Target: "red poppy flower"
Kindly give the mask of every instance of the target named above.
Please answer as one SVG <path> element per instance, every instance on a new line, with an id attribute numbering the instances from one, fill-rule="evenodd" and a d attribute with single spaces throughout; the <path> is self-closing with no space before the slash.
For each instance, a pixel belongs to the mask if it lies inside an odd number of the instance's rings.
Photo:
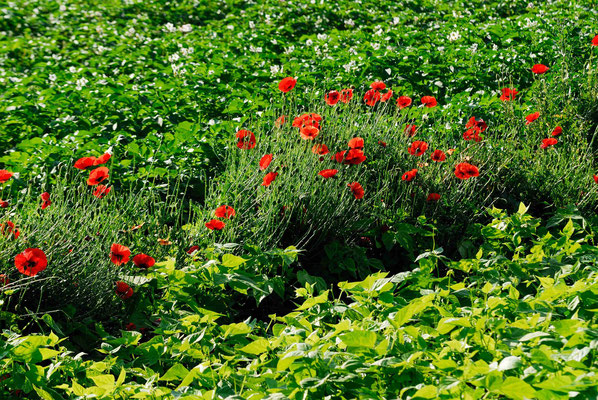
<path id="1" fill-rule="evenodd" d="M 410 97 L 406 96 L 400 96 L 397 100 L 397 106 L 401 109 L 403 109 L 411 105 L 412 104 L 412 100 Z"/>
<path id="2" fill-rule="evenodd" d="M 12 233 L 14 237 L 14 239 L 16 239 L 20 236 L 20 232 L 19 230 L 15 228 L 15 224 L 10 221 L 8 221 L 4 224 L 0 224 L 0 234 L 7 237 Z"/>
<path id="3" fill-rule="evenodd" d="M 364 96 L 364 100 L 368 106 L 373 106 L 380 100 L 381 96 L 380 92 L 374 89 L 371 89 L 366 92 Z"/>
<path id="4" fill-rule="evenodd" d="M 394 91 L 390 90 L 388 92 L 383 95 L 382 96 L 380 101 L 383 102 L 385 102 L 392 98 L 393 94 L 393 92 Z"/>
<path id="5" fill-rule="evenodd" d="M 319 129 L 319 123 L 322 119 L 322 117 L 315 113 L 308 113 L 295 118 L 292 125 L 294 127 L 301 128 L 307 126 L 314 126 Z"/>
<path id="6" fill-rule="evenodd" d="M 8 201 L 2 200 L 0 198 L 0 208 L 7 208 L 9 205 Z"/>
<path id="7" fill-rule="evenodd" d="M 465 180 L 470 178 L 479 176 L 479 171 L 477 167 L 471 164 L 467 163 L 464 162 L 457 165 L 454 172 L 456 176 L 460 179 Z"/>
<path id="8" fill-rule="evenodd" d="M 87 181 L 88 186 L 89 185 L 96 185 L 100 183 L 109 177 L 109 171 L 107 167 L 98 167 L 90 172 L 90 175 Z"/>
<path id="9" fill-rule="evenodd" d="M 384 83 L 380 81 L 376 81 L 376 82 L 371 83 L 370 87 L 374 90 L 376 90 L 378 91 L 386 89 L 386 85 Z"/>
<path id="10" fill-rule="evenodd" d="M 295 87 L 297 80 L 291 77 L 286 77 L 280 81 L 278 86 L 280 91 L 284 93 L 286 93 L 290 91 Z"/>
<path id="11" fill-rule="evenodd" d="M 343 162 L 345 155 L 346 151 L 345 150 L 337 152 L 333 157 L 332 155 L 331 160 L 337 160 L 335 161 L 339 163 Z"/>
<path id="12" fill-rule="evenodd" d="M 225 223 L 219 220 L 213 219 L 206 223 L 205 222 L 205 226 L 209 229 L 212 230 L 216 230 L 220 231 L 221 230 L 225 227 Z"/>
<path id="13" fill-rule="evenodd" d="M 143 269 L 147 269 L 155 265 L 155 259 L 152 257 L 148 255 L 141 253 L 133 257 L 133 263 L 138 267 Z"/>
<path id="14" fill-rule="evenodd" d="M 113 243 L 111 246 L 110 254 L 110 258 L 112 263 L 118 266 L 124 264 L 125 264 L 129 261 L 131 252 L 129 248 L 125 246 L 119 244 Z"/>
<path id="15" fill-rule="evenodd" d="M 123 300 L 125 300 L 129 298 L 133 295 L 134 292 L 132 288 L 126 283 L 122 281 L 117 281 L 115 284 L 116 288 L 115 290 L 117 295 Z"/>
<path id="16" fill-rule="evenodd" d="M 518 92 L 516 89 L 512 88 L 504 88 L 500 90 L 502 91 L 502 93 L 499 100 L 506 101 L 514 100 Z"/>
<path id="17" fill-rule="evenodd" d="M 542 143 L 540 147 L 543 149 L 553 146 L 558 143 L 558 140 L 555 138 L 547 138 L 542 140 Z"/>
<path id="18" fill-rule="evenodd" d="M 5 286 L 9 285 L 10 284 L 10 280 L 8 276 L 5 274 L 0 274 L 0 285 Z M 0 380 L 2 380 L 1 378 Z"/>
<path id="19" fill-rule="evenodd" d="M 426 107 L 431 108 L 435 107 L 437 104 L 437 100 L 432 96 L 423 96 L 421 99 L 421 103 Z"/>
<path id="20" fill-rule="evenodd" d="M 475 128 L 479 129 L 480 132 L 484 132 L 487 128 L 487 124 L 481 119 L 476 121 L 475 116 L 469 119 L 465 127 L 468 128 Z"/>
<path id="21" fill-rule="evenodd" d="M 434 151 L 431 156 L 431 159 L 436 162 L 441 162 L 446 160 L 446 156 L 444 152 L 441 150 L 438 149 Z"/>
<path id="22" fill-rule="evenodd" d="M 6 170 L 0 170 L 0 183 L 4 183 L 8 181 L 13 175 L 13 173 Z"/>
<path id="23" fill-rule="evenodd" d="M 74 167 L 75 168 L 83 170 L 91 166 L 95 165 L 96 159 L 96 157 L 82 157 L 75 162 Z"/>
<path id="24" fill-rule="evenodd" d="M 132 322 L 130 322 L 126 324 L 125 329 L 128 331 L 135 331 L 137 329 L 136 325 Z"/>
<path id="25" fill-rule="evenodd" d="M 405 172 L 402 176 L 402 180 L 410 182 L 411 181 L 416 177 L 418 170 L 416 169 L 412 169 L 412 170 Z"/>
<path id="26" fill-rule="evenodd" d="M 95 189 L 93 193 L 94 196 L 100 199 L 104 198 L 112 189 L 112 187 L 108 187 L 104 185 L 98 185 Z"/>
<path id="27" fill-rule="evenodd" d="M 96 159 L 95 158 L 94 165 L 99 165 L 104 164 L 109 161 L 110 157 L 111 159 L 111 155 L 110 153 L 106 153 L 104 154 Z"/>
<path id="28" fill-rule="evenodd" d="M 261 170 L 265 170 L 270 164 L 273 159 L 273 155 L 271 154 L 266 154 L 260 159 L 259 164 L 259 169 Z"/>
<path id="29" fill-rule="evenodd" d="M 408 149 L 409 154 L 417 156 L 420 156 L 424 154 L 428 147 L 427 143 L 423 141 L 414 141 L 410 146 Z"/>
<path id="30" fill-rule="evenodd" d="M 413 137 L 416 134 L 417 130 L 417 126 L 412 124 L 409 124 L 405 127 L 404 132 L 406 132 L 409 137 Z"/>
<path id="31" fill-rule="evenodd" d="M 363 149 L 364 145 L 364 141 L 363 138 L 359 137 L 355 137 L 355 138 L 350 139 L 348 143 L 348 147 L 351 149 Z"/>
<path id="32" fill-rule="evenodd" d="M 479 134 L 481 131 L 478 127 L 473 127 L 464 132 L 463 137 L 465 141 L 474 140 L 475 142 L 479 142 L 482 140 Z"/>
<path id="33" fill-rule="evenodd" d="M 558 126 L 556 127 L 555 127 L 551 134 L 553 136 L 558 136 L 563 133 L 561 132 L 563 131 L 562 127 Z"/>
<path id="34" fill-rule="evenodd" d="M 542 74 L 546 73 L 549 69 L 546 65 L 540 64 L 535 64 L 531 69 L 531 71 L 535 74 Z"/>
<path id="35" fill-rule="evenodd" d="M 341 96 L 339 92 L 335 90 L 333 90 L 326 94 L 325 97 L 326 103 L 331 106 L 332 106 L 338 103 L 340 99 Z"/>
<path id="36" fill-rule="evenodd" d="M 343 89 L 341 92 L 341 94 L 340 101 L 344 103 L 349 103 L 353 96 L 353 89 Z"/>
<path id="37" fill-rule="evenodd" d="M 338 170 L 336 169 L 327 169 L 320 171 L 318 174 L 323 177 L 327 179 L 331 177 L 332 177 L 338 173 Z"/>
<path id="38" fill-rule="evenodd" d="M 237 145 L 238 148 L 243 150 L 252 149 L 256 146 L 256 139 L 254 133 L 250 131 L 242 129 L 243 130 L 239 130 L 236 134 L 236 137 L 239 139 Z"/>
<path id="39" fill-rule="evenodd" d="M 539 118 L 540 114 L 539 112 L 535 112 L 535 113 L 530 114 L 525 117 L 526 121 L 526 125 L 528 125 L 534 121 Z"/>
<path id="40" fill-rule="evenodd" d="M 593 175 L 593 178 L 596 184 L 598 184 L 598 175 Z"/>
<path id="41" fill-rule="evenodd" d="M 305 140 L 313 140 L 317 137 L 319 133 L 319 129 L 316 127 L 312 125 L 307 125 L 309 126 L 305 126 L 300 129 L 300 137 Z"/>
<path id="42" fill-rule="evenodd" d="M 441 200 L 440 199 L 440 194 L 436 193 L 430 193 L 427 197 L 426 201 L 430 202 L 435 201 Z"/>
<path id="43" fill-rule="evenodd" d="M 312 151 L 314 154 L 321 155 L 325 155 L 329 153 L 329 151 L 328 147 L 324 144 L 316 144 L 312 147 Z"/>
<path id="44" fill-rule="evenodd" d="M 264 186 L 268 187 L 276 178 L 278 174 L 277 172 L 271 172 L 269 173 L 268 173 L 264 176 L 262 186 Z"/>
<path id="45" fill-rule="evenodd" d="M 41 208 L 42 210 L 46 208 L 51 205 L 50 196 L 51 195 L 47 192 L 45 192 L 40 195 L 42 202 Z"/>
<path id="46" fill-rule="evenodd" d="M 353 165 L 357 165 L 365 161 L 367 158 L 364 154 L 362 150 L 358 149 L 352 149 L 348 151 L 347 151 L 345 155 L 344 162 L 346 164 Z"/>
<path id="47" fill-rule="evenodd" d="M 276 127 L 280 127 L 284 125 L 286 121 L 286 115 L 283 115 L 276 119 L 275 124 Z"/>
<path id="48" fill-rule="evenodd" d="M 233 207 L 226 205 L 222 205 L 215 209 L 215 216 L 218 218 L 224 218 L 228 219 L 236 215 L 236 212 Z"/>
<path id="49" fill-rule="evenodd" d="M 383 141 L 378 141 L 378 144 L 384 148 L 388 147 L 387 146 L 387 143 Z"/>
<path id="50" fill-rule="evenodd" d="M 359 199 L 363 198 L 364 194 L 364 190 L 362 186 L 357 182 L 353 182 L 347 185 L 350 189 L 351 193 L 354 195 L 355 199 Z"/>
<path id="51" fill-rule="evenodd" d="M 25 275 L 30 276 L 34 276 L 38 273 L 46 269 L 48 262 L 45 253 L 41 249 L 35 248 L 27 248 L 21 253 L 16 256 L 14 261 L 16 267 L 18 271 Z"/>
<path id="52" fill-rule="evenodd" d="M 198 245 L 194 245 L 190 247 L 187 251 L 188 254 L 192 254 L 199 250 L 199 246 Z"/>
<path id="53" fill-rule="evenodd" d="M 596 35 L 592 40 L 591 45 L 594 46 L 598 46 L 598 35 Z"/>

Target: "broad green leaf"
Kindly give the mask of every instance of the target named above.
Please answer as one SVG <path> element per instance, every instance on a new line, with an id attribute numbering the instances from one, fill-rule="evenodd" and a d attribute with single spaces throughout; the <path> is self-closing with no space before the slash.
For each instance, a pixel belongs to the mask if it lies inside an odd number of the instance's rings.
<path id="1" fill-rule="evenodd" d="M 178 381 L 183 379 L 190 373 L 181 363 L 176 363 L 170 368 L 168 370 L 159 380 L 164 381 Z"/>
<path id="2" fill-rule="evenodd" d="M 263 338 L 260 338 L 237 350 L 250 354 L 257 355 L 261 354 L 267 351 L 269 343 L 267 339 Z"/>
<path id="3" fill-rule="evenodd" d="M 536 393 L 532 386 L 527 383 L 521 379 L 514 377 L 507 377 L 500 387 L 499 392 L 504 395 L 511 399 L 518 400 L 533 399 Z"/>

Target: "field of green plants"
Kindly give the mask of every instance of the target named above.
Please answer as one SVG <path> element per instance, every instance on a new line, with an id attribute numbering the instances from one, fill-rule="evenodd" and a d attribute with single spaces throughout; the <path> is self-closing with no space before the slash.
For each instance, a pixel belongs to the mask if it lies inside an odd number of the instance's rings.
<path id="1" fill-rule="evenodd" d="M 113 0 L 13 0 L 0 6 L 0 399 L 228 399 L 390 399 L 547 399 L 598 399 L 598 5 L 593 1 L 446 0 L 358 1 Z"/>

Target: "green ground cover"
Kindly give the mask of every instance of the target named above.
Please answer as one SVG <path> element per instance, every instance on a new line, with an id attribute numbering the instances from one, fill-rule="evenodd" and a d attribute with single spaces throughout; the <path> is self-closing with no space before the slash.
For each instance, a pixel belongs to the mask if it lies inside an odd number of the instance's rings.
<path id="1" fill-rule="evenodd" d="M 598 10 L 593 2 L 455 1 L 352 2 L 126 1 L 63 2 L 26 0 L 0 4 L 0 344 L 0 397 L 38 399 L 482 399 L 588 399 L 598 397 L 596 346 L 598 342 L 598 249 L 596 241 L 598 194 L 597 136 L 598 118 Z"/>

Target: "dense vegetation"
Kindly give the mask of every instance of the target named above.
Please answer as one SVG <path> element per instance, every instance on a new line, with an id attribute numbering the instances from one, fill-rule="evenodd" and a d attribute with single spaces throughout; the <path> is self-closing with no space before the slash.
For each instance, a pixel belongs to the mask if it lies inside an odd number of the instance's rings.
<path id="1" fill-rule="evenodd" d="M 596 344 L 598 340 L 598 248 L 596 244 L 598 193 L 598 9 L 582 2 L 471 1 L 334 2 L 136 1 L 69 2 L 22 0 L 0 6 L 0 236 L 0 398 L 57 399 L 198 399 L 557 399 L 598 397 Z"/>

